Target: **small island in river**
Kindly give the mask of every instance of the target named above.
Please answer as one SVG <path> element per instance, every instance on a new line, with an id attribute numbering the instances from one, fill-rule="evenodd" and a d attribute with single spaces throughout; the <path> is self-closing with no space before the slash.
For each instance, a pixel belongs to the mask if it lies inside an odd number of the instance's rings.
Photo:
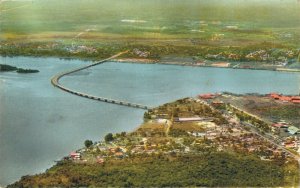
<path id="1" fill-rule="evenodd" d="M 95 142 L 87 139 L 84 143 L 85 147 L 71 153 L 45 172 L 41 174 L 30 176 L 24 176 L 17 182 L 7 187 L 69 187 L 88 186 L 105 187 L 109 186 L 126 187 L 159 187 L 174 186 L 179 187 L 194 186 L 217 187 L 233 186 L 270 187 L 297 186 L 299 181 L 299 151 L 297 150 L 300 140 L 298 134 L 300 128 L 296 127 L 299 123 L 300 110 L 299 106 L 300 96 L 285 96 L 273 93 L 266 95 L 251 94 L 239 95 L 229 93 L 203 94 L 193 98 L 184 98 L 146 111 L 144 115 L 144 122 L 133 132 L 110 133 L 105 136 L 104 140 Z M 287 117 L 287 113 L 295 115 Z M 276 113 L 276 118 L 271 115 Z"/>
<path id="2" fill-rule="evenodd" d="M 0 64 L 0 72 L 16 71 L 18 73 L 38 73 L 39 71 L 40 70 L 31 69 L 27 69 L 19 68 L 17 67 L 4 64 Z"/>

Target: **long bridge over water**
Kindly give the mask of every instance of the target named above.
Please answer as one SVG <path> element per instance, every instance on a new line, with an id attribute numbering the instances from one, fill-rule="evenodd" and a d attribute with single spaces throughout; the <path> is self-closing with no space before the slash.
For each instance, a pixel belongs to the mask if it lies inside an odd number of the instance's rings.
<path id="1" fill-rule="evenodd" d="M 107 61 L 117 57 L 123 54 L 129 52 L 127 51 L 124 52 L 121 52 L 113 56 L 103 60 L 99 61 L 98 62 L 83 66 L 72 70 L 59 73 L 51 78 L 51 82 L 54 86 L 59 88 L 64 91 L 72 94 L 90 99 L 91 99 L 108 103 L 116 104 L 125 106 L 130 107 L 142 109 L 146 110 L 151 108 L 145 105 L 124 101 L 113 99 L 103 97 L 95 96 L 77 91 L 66 87 L 62 85 L 59 83 L 59 79 L 63 77 L 64 76 L 83 70 L 106 62 Z"/>

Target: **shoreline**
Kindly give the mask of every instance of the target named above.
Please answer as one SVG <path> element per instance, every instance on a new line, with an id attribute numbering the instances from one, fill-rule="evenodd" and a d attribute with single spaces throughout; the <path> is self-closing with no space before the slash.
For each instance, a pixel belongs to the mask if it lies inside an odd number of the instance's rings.
<path id="1" fill-rule="evenodd" d="M 228 66 L 228 67 L 219 66 L 207 65 L 201 65 L 190 62 L 170 61 L 162 61 L 154 59 L 140 58 L 120 58 L 118 59 L 111 59 L 111 62 L 125 63 L 138 64 L 156 64 L 169 65 L 186 66 L 193 67 L 212 68 L 216 68 L 235 69 L 256 70 L 274 71 L 283 72 L 296 73 L 300 73 L 300 69 L 286 68 L 281 67 L 275 68 L 252 68 L 232 67 Z M 3 56 L 0 54 L 1 57 L 8 57 L 10 58 L 23 56 L 22 57 L 48 58 L 54 58 L 70 60 L 94 61 L 99 61 L 95 58 L 86 58 L 76 57 L 64 56 L 66 57 L 58 56 L 42 56 L 44 55 L 38 56 L 30 56 L 22 55 L 8 56 L 10 55 Z"/>
<path id="2" fill-rule="evenodd" d="M 164 62 L 157 60 L 151 59 L 147 59 L 129 58 L 123 58 L 119 59 L 112 59 L 113 62 L 123 63 L 140 64 L 155 64 L 168 65 L 187 66 L 192 67 L 211 68 L 215 68 L 234 69 L 255 70 L 274 71 L 283 72 L 296 73 L 300 73 L 300 69 L 281 68 L 272 69 L 264 68 L 249 68 L 231 67 L 223 67 L 208 65 L 201 65 L 190 63 L 191 62 L 184 63 L 173 61 L 169 61 Z"/>

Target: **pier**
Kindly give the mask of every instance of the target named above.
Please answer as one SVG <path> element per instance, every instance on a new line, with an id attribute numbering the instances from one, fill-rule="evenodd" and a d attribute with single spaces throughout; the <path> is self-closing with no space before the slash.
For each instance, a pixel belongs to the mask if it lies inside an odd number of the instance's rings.
<path id="1" fill-rule="evenodd" d="M 86 98 L 103 102 L 115 104 L 129 107 L 142 109 L 147 110 L 151 108 L 145 105 L 135 103 L 124 101 L 113 99 L 107 98 L 105 97 L 95 96 L 77 91 L 74 90 L 66 87 L 60 84 L 59 81 L 62 77 L 91 67 L 104 63 L 107 61 L 117 57 L 123 54 L 129 52 L 127 51 L 123 52 L 122 52 L 115 55 L 106 59 L 99 61 L 98 62 L 83 66 L 72 70 L 59 73 L 51 78 L 51 84 L 56 87 L 66 92 L 82 97 Z"/>

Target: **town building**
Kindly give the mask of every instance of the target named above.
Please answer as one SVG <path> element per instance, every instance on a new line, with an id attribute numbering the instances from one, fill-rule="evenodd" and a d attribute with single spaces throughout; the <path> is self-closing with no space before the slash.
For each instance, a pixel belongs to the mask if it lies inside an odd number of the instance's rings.
<path id="1" fill-rule="evenodd" d="M 70 156 L 73 160 L 80 160 L 81 158 L 81 154 L 76 152 L 72 152 L 71 151 Z"/>
<path id="2" fill-rule="evenodd" d="M 290 126 L 288 129 L 288 132 L 293 135 L 299 133 L 300 129 L 294 126 Z"/>

